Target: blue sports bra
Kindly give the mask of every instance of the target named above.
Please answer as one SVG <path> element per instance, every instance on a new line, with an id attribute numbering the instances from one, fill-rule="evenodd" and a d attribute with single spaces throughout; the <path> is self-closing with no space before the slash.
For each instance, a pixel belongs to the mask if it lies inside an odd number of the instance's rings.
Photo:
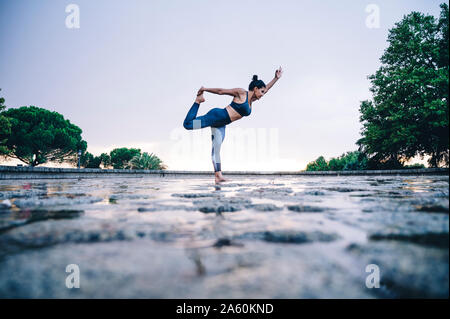
<path id="1" fill-rule="evenodd" d="M 247 92 L 247 97 L 245 102 L 241 104 L 235 103 L 233 100 L 230 105 L 234 110 L 235 110 L 242 116 L 249 116 L 251 113 L 251 107 L 249 106 L 248 99 L 248 90 Z"/>

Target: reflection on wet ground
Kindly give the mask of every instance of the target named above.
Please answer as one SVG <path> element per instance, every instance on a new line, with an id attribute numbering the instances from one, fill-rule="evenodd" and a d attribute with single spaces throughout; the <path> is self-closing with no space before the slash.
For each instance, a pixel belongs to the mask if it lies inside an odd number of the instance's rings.
<path id="1" fill-rule="evenodd" d="M 57 180 L 0 180 L 0 297 L 135 298 L 345 298 L 448 297 L 449 176 L 287 176 L 276 178 L 268 176 L 242 176 L 220 186 L 215 185 L 210 177 L 186 178 L 112 178 Z M 66 268 L 67 264 L 78 264 L 81 276 L 81 288 L 76 290 L 65 288 Z M 367 264 L 378 264 L 381 276 L 380 289 L 366 288 Z"/>

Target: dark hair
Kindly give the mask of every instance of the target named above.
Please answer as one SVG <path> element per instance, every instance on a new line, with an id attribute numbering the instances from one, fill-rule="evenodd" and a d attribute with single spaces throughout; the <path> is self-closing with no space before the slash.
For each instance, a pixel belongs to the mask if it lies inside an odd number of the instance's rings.
<path id="1" fill-rule="evenodd" d="M 265 83 L 261 80 L 259 80 L 257 75 L 254 75 L 251 82 L 250 81 L 249 87 L 249 91 L 252 91 L 255 87 L 260 88 L 266 87 Z"/>

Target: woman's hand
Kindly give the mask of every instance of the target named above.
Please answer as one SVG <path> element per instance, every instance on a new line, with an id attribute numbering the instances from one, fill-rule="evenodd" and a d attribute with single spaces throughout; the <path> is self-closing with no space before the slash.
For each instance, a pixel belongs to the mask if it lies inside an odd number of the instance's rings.
<path id="1" fill-rule="evenodd" d="M 202 95 L 205 89 L 203 86 L 199 89 L 199 90 L 197 94 L 197 96 L 201 95 L 201 93 Z"/>
<path id="2" fill-rule="evenodd" d="M 280 65 L 280 68 L 275 71 L 275 78 L 278 79 L 282 76 L 283 71 Z"/>

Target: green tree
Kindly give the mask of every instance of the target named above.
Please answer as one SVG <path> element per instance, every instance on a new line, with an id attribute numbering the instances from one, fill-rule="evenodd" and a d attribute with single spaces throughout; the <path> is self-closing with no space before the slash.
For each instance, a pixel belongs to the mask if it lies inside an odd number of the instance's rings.
<path id="1" fill-rule="evenodd" d="M 149 170 L 158 169 L 166 169 L 166 167 L 160 159 L 155 155 L 153 153 L 149 155 L 147 152 L 142 153 L 144 154 L 140 154 L 135 156 L 130 160 L 128 164 L 128 168 L 135 169 L 151 169 Z"/>
<path id="2" fill-rule="evenodd" d="M 328 163 L 328 169 L 334 171 L 339 171 L 344 169 L 345 163 L 345 162 L 343 158 L 344 155 L 342 155 L 342 157 L 335 158 L 331 158 Z"/>
<path id="3" fill-rule="evenodd" d="M 329 170 L 328 164 L 324 157 L 322 156 L 321 156 L 314 161 L 307 164 L 307 166 L 306 170 L 309 171 L 325 171 Z"/>
<path id="4" fill-rule="evenodd" d="M 5 100 L 3 97 L 0 97 L 0 155 L 5 155 L 9 152 L 6 146 L 6 142 L 11 133 L 11 125 L 7 117 L 5 117 L 2 113 L 6 107 L 4 104 Z"/>
<path id="5" fill-rule="evenodd" d="M 111 159 L 109 155 L 105 153 L 103 153 L 99 156 L 95 156 L 89 152 L 86 152 L 82 154 L 80 161 L 80 165 L 85 168 L 100 168 L 100 164 L 101 165 L 105 168 L 109 167 L 111 164 Z"/>
<path id="6" fill-rule="evenodd" d="M 83 152 L 80 158 L 80 166 L 83 167 L 87 167 L 88 163 L 92 160 L 94 156 L 89 152 Z"/>
<path id="7" fill-rule="evenodd" d="M 362 153 L 357 151 L 352 151 L 354 152 L 346 152 L 348 153 L 342 155 L 341 160 L 343 164 L 343 166 L 342 170 L 364 170 L 368 168 L 368 160 L 366 156 Z"/>
<path id="8" fill-rule="evenodd" d="M 51 161 L 56 161 L 61 163 L 65 161 L 75 163 L 77 150 L 85 151 L 87 147 L 87 143 L 81 137 L 82 130 L 77 126 L 64 119 L 63 115 L 41 108 L 30 106 L 31 107 L 10 108 L 2 114 L 8 118 L 11 125 L 11 134 L 6 143 L 9 157 L 16 158 L 30 165 L 34 166 Z"/>
<path id="9" fill-rule="evenodd" d="M 332 171 L 353 170 L 364 170 L 368 168 L 367 164 L 368 160 L 366 156 L 362 153 L 358 151 L 353 151 L 351 152 L 343 153 L 340 157 L 332 158 L 327 162 L 323 156 L 321 156 L 313 162 L 308 163 L 306 171 L 326 171 L 328 170 Z"/>
<path id="10" fill-rule="evenodd" d="M 449 142 L 449 103 L 448 99 L 449 75 L 449 53 L 448 49 L 449 37 L 448 29 L 449 19 L 449 9 L 447 4 L 441 4 L 441 17 L 437 20 L 432 16 L 414 12 L 406 16 L 389 31 L 388 40 L 389 45 L 380 59 L 381 65 L 374 75 L 369 76 L 372 85 L 370 90 L 373 94 L 373 100 L 362 101 L 360 107 L 360 120 L 363 125 L 362 138 L 358 140 L 359 150 L 369 157 L 369 168 L 393 168 L 402 167 L 405 161 L 417 155 L 423 156 L 427 154 L 431 155 L 429 162 L 430 166 L 437 167 L 442 161 L 448 166 Z"/>
<path id="11" fill-rule="evenodd" d="M 111 159 L 110 155 L 106 153 L 102 153 L 100 156 L 101 162 L 104 168 L 107 168 L 111 166 Z"/>
<path id="12" fill-rule="evenodd" d="M 85 152 L 81 157 L 80 161 L 80 165 L 85 168 L 99 168 L 101 163 L 101 157 L 94 156 L 94 155 L 88 152 Z"/>
<path id="13" fill-rule="evenodd" d="M 110 153 L 111 165 L 112 165 L 114 169 L 122 169 L 128 167 L 128 163 L 134 156 L 142 154 L 140 149 L 131 148 L 127 148 L 123 147 L 124 148 L 117 148 L 111 151 Z"/>

